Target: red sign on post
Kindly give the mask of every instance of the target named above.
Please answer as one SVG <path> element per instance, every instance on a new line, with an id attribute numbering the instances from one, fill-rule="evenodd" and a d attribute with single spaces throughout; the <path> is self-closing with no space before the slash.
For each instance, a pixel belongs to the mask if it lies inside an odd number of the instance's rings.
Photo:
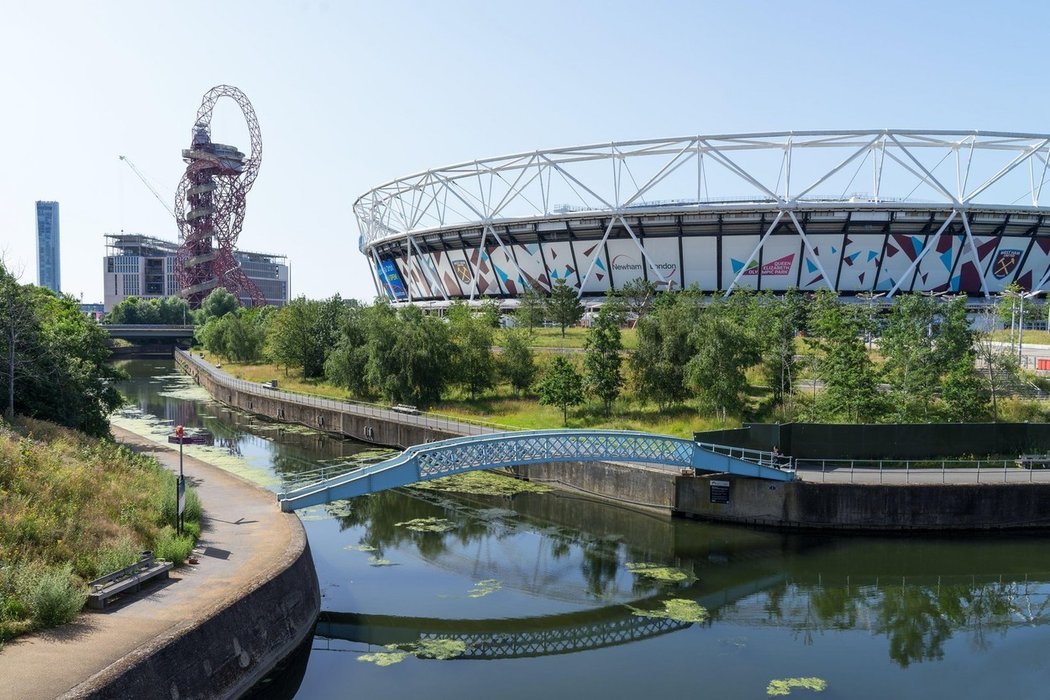
<path id="1" fill-rule="evenodd" d="M 175 435 L 180 438 L 184 437 L 184 428 L 182 425 L 178 425 L 175 429 Z"/>

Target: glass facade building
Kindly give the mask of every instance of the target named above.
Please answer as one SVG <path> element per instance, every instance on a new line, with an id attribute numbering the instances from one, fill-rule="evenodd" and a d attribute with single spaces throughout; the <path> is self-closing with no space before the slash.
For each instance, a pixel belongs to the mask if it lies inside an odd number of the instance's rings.
<path id="1" fill-rule="evenodd" d="M 177 244 L 166 240 L 140 234 L 106 234 L 106 254 L 103 264 L 104 290 L 104 305 L 107 312 L 126 297 L 135 296 L 143 298 L 164 297 L 177 295 L 179 290 L 175 272 Z M 282 306 L 289 300 L 289 269 L 286 256 L 240 251 L 235 251 L 234 256 L 247 276 L 261 291 L 269 305 Z M 242 305 L 251 306 L 251 298 L 245 294 L 239 298 Z"/>
<path id="2" fill-rule="evenodd" d="M 59 203 L 52 201 L 36 201 L 37 236 L 37 255 L 38 285 L 52 290 L 59 294 L 61 290 Z"/>

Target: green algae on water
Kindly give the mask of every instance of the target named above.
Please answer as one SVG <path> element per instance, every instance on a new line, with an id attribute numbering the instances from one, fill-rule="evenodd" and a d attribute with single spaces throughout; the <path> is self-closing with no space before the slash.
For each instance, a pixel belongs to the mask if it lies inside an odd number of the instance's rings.
<path id="1" fill-rule="evenodd" d="M 373 663 L 378 666 L 383 667 L 392 665 L 400 662 L 412 654 L 410 652 L 400 650 L 396 644 L 392 644 L 383 646 L 390 651 L 359 655 L 357 660 L 361 662 Z"/>
<path id="2" fill-rule="evenodd" d="M 415 642 L 399 644 L 389 644 L 382 647 L 388 651 L 365 654 L 358 657 L 358 661 L 373 663 L 379 666 L 388 666 L 398 663 L 411 656 L 422 659 L 447 660 L 461 656 L 466 652 L 467 646 L 465 642 L 458 640 L 446 638 L 434 638 L 430 639 L 421 639 Z"/>
<path id="3" fill-rule="evenodd" d="M 793 688 L 799 688 L 811 690 L 815 692 L 820 692 L 826 689 L 827 684 L 825 680 L 818 677 L 803 677 L 801 678 L 792 678 L 772 680 L 767 687 L 767 695 L 772 696 L 780 696 L 789 695 Z"/>
<path id="4" fill-rule="evenodd" d="M 395 526 L 401 527 L 418 532 L 422 532 L 443 533 L 454 529 L 455 525 L 446 519 L 433 517 L 427 518 L 418 518 L 406 521 L 396 523 Z"/>
<path id="5" fill-rule="evenodd" d="M 552 491 L 551 487 L 533 482 L 526 481 L 508 476 L 484 471 L 473 471 L 414 484 L 410 488 L 433 491 L 450 492 L 473 495 L 496 496 L 511 496 L 523 493 L 546 493 Z"/>
<path id="6" fill-rule="evenodd" d="M 440 660 L 445 660 L 454 658 L 463 655 L 466 650 L 466 643 L 459 640 L 444 638 L 436 638 L 432 639 L 422 639 L 414 645 L 414 652 L 417 658 L 428 658 Z"/>
<path id="7" fill-rule="evenodd" d="M 709 617 L 707 609 L 692 600 L 684 599 L 671 599 L 663 602 L 664 610 L 645 610 L 629 606 L 633 615 L 654 618 L 663 618 L 685 623 L 701 623 L 706 621 Z"/>
<path id="8" fill-rule="evenodd" d="M 395 563 L 387 559 L 380 558 L 374 555 L 369 557 L 368 562 L 369 566 L 380 567 L 395 566 Z"/>
<path id="9" fill-rule="evenodd" d="M 376 547 L 366 544 L 352 544 L 344 547 L 344 549 L 350 551 L 373 552 L 377 551 Z"/>
<path id="10" fill-rule="evenodd" d="M 664 566 L 653 563 L 643 563 L 627 562 L 626 567 L 629 571 L 637 576 L 644 577 L 663 582 L 673 583 L 688 582 L 696 581 L 696 577 L 689 573 L 676 568 Z"/>
<path id="11" fill-rule="evenodd" d="M 472 598 L 478 598 L 483 597 L 500 590 L 502 586 L 501 582 L 495 579 L 488 579 L 477 582 L 467 595 Z"/>

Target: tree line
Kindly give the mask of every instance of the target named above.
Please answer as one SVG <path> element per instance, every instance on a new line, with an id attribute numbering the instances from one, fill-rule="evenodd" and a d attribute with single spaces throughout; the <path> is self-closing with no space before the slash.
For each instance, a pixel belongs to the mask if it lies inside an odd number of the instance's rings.
<path id="1" fill-rule="evenodd" d="M 900 295 L 885 312 L 862 298 L 844 301 L 829 291 L 772 293 L 738 289 L 727 297 L 705 295 L 694 289 L 659 295 L 649 282 L 639 281 L 617 294 L 610 294 L 590 320 L 583 352 L 556 354 L 541 366 L 530 344 L 535 327 L 547 320 L 564 329 L 577 323 L 585 311 L 572 288 L 560 281 L 547 298 L 530 289 L 521 297 L 510 329 L 495 300 L 484 301 L 477 310 L 455 301 L 441 318 L 411 306 L 396 308 L 382 300 L 367 306 L 335 296 L 325 300 L 296 299 L 283 308 L 241 309 L 225 290 L 215 290 L 201 309 L 199 337 L 207 349 L 228 360 L 247 362 L 268 361 L 344 388 L 355 398 L 429 407 L 454 393 L 473 399 L 491 394 L 502 381 L 517 395 L 532 394 L 542 403 L 559 407 L 565 420 L 571 407 L 593 401 L 608 415 L 617 401 L 650 402 L 665 410 L 695 401 L 700 410 L 717 417 L 850 422 L 974 421 L 998 418 L 1004 387 L 1017 372 L 1016 362 L 971 327 L 962 296 L 946 299 L 923 295 Z M 637 347 L 624 351 L 622 328 L 628 320 L 636 323 Z"/>
<path id="2" fill-rule="evenodd" d="M 123 402 L 120 396 L 110 382 L 123 374 L 106 362 L 110 353 L 105 332 L 81 312 L 73 297 L 58 295 L 45 288 L 30 284 L 21 285 L 0 261 L 0 381 L 3 387 L 3 416 L 10 422 L 16 413 L 61 424 L 95 436 L 109 435 L 108 414 Z"/>

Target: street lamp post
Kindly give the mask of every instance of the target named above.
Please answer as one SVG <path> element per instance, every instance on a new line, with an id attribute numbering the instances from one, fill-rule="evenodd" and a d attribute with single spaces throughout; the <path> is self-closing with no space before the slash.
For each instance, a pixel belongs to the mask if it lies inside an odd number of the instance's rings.
<path id="1" fill-rule="evenodd" d="M 179 476 L 177 481 L 176 496 L 177 511 L 176 520 L 176 534 L 181 535 L 183 527 L 183 516 L 185 500 L 185 486 L 183 470 L 183 447 L 185 431 L 183 425 L 177 425 L 175 431 L 179 446 Z"/>

